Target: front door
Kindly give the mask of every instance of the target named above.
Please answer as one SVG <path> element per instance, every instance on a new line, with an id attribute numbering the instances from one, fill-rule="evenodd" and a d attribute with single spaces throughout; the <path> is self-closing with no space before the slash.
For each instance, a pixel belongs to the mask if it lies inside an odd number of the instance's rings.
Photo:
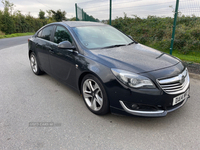
<path id="1" fill-rule="evenodd" d="M 75 77 L 76 76 L 75 71 L 76 70 L 75 65 L 75 56 L 78 54 L 72 50 L 68 49 L 62 49 L 57 46 L 60 42 L 67 41 L 71 42 L 72 44 L 72 38 L 66 28 L 62 26 L 57 26 L 55 32 L 53 40 L 52 49 L 52 50 L 49 56 L 50 65 L 51 73 L 52 75 L 70 85 L 74 85 Z"/>

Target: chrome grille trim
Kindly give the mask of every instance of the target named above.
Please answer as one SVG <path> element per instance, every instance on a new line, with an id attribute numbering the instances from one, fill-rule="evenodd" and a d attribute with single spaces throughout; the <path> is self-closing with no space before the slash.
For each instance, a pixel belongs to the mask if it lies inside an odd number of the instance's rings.
<path id="1" fill-rule="evenodd" d="M 165 90 L 175 89 L 184 87 L 181 85 L 178 86 L 168 87 L 164 87 Z"/>
<path id="2" fill-rule="evenodd" d="M 185 92 L 186 90 L 189 86 L 189 74 L 187 70 L 187 67 L 182 73 L 175 77 L 170 78 L 166 79 L 157 79 L 157 81 L 162 89 L 167 93 L 170 94 L 177 94 Z"/>
<path id="3" fill-rule="evenodd" d="M 164 85 L 162 86 L 165 87 L 169 87 L 181 85 L 178 83 L 176 84 Z"/>

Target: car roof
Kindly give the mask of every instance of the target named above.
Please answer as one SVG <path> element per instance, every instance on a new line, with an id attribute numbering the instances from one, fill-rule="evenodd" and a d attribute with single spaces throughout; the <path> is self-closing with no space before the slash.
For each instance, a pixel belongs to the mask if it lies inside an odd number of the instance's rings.
<path id="1" fill-rule="evenodd" d="M 73 27 L 88 26 L 96 26 L 105 25 L 105 24 L 97 22 L 83 21 L 64 21 L 61 23 L 63 23 L 69 26 L 69 27 Z"/>

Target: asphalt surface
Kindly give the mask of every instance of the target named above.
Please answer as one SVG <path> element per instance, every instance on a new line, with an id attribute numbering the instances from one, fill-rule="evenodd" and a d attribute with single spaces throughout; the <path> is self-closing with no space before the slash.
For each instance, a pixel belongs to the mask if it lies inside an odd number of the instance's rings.
<path id="1" fill-rule="evenodd" d="M 0 50 L 6 48 L 18 45 L 27 43 L 28 39 L 28 38 L 32 37 L 30 35 L 28 36 L 23 36 L 10 38 L 0 39 Z"/>
<path id="2" fill-rule="evenodd" d="M 81 97 L 74 91 L 47 75 L 37 76 L 33 74 L 30 68 L 27 51 L 27 44 L 20 45 L 0 50 L 0 137 L 0 150 L 29 150 L 27 149 L 35 150 L 43 149 L 44 150 L 52 150 L 97 149 L 104 150 L 108 149 L 125 150 L 131 150 L 135 149 L 140 150 L 164 150 L 191 150 L 200 148 L 200 136 L 199 132 L 200 126 L 200 102 L 199 98 L 200 80 L 191 79 L 191 97 L 183 107 L 169 114 L 165 117 L 159 118 L 147 118 L 120 116 L 111 114 L 104 116 L 97 116 L 91 113 L 86 107 Z M 44 124 L 37 124 L 39 122 Z"/>

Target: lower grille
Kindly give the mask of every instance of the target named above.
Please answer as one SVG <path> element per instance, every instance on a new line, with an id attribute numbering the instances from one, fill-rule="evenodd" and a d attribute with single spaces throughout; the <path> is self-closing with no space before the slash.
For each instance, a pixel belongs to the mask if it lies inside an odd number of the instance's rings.
<path id="1" fill-rule="evenodd" d="M 187 67 L 182 73 L 175 77 L 164 79 L 158 80 L 158 82 L 160 86 L 166 93 L 171 94 L 178 94 L 183 92 L 188 88 L 189 84 L 189 74 L 187 70 Z"/>

